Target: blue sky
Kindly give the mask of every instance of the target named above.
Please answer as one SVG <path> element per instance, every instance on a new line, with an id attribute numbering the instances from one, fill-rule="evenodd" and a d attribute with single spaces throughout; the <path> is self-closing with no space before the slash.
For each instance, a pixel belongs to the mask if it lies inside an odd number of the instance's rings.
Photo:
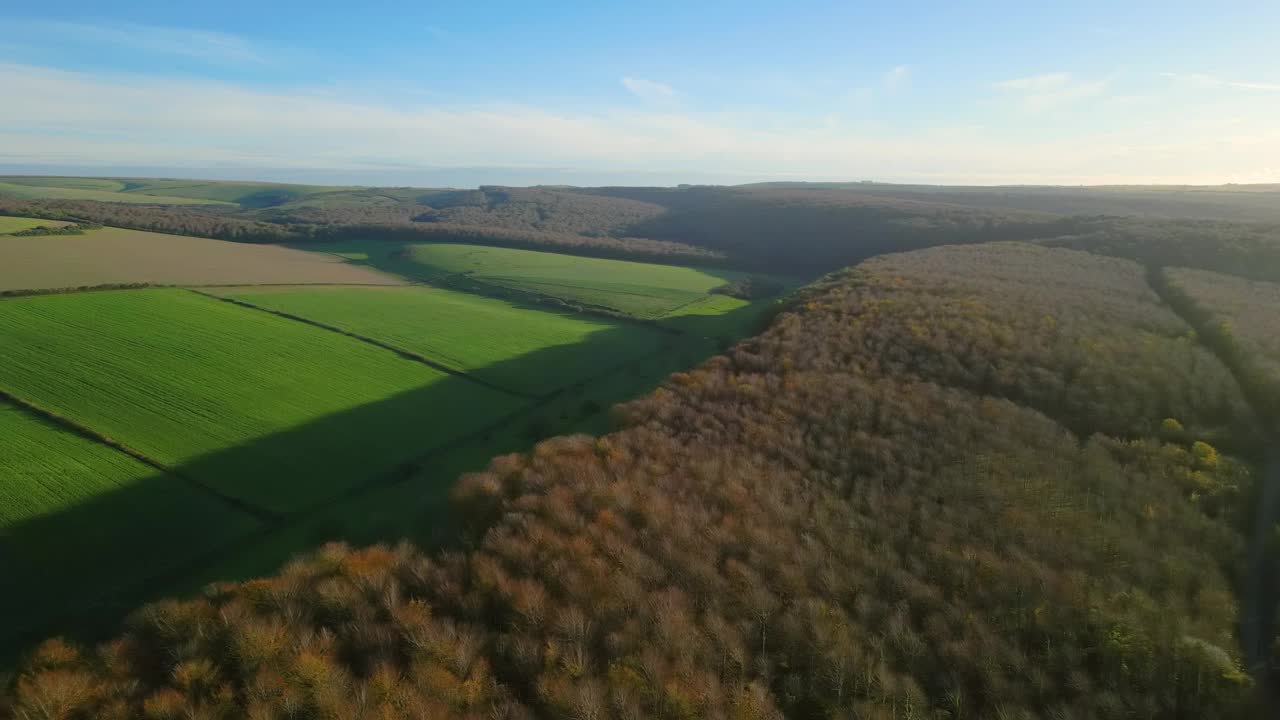
<path id="1" fill-rule="evenodd" d="M 111 173 L 140 169 L 171 174 L 396 184 L 741 182 L 770 179 L 876 180 L 953 183 L 1148 183 L 1280 182 L 1280 52 L 1275 51 L 1280 2 L 1073 2 L 1054 9 L 1037 2 L 735 2 L 397 3 L 233 2 L 50 2 L 13 4 L 0 12 L 0 168 Z"/>

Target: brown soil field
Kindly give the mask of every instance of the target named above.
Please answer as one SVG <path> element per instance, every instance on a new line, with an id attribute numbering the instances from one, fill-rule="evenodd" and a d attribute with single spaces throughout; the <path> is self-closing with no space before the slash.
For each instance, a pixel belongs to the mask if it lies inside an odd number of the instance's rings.
<path id="1" fill-rule="evenodd" d="M 101 285 L 143 283 L 169 285 L 348 284 L 396 285 L 404 282 L 398 278 L 348 264 L 336 256 L 269 245 L 258 245 L 104 227 L 79 236 L 0 237 L 0 291 L 51 289 Z"/>

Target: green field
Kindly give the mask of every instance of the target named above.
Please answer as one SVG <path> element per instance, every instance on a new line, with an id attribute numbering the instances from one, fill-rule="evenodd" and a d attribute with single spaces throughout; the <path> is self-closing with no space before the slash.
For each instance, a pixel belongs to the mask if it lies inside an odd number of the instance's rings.
<path id="1" fill-rule="evenodd" d="M 4 216 L 0 216 L 0 235 L 10 234 L 38 227 L 61 227 L 71 224 L 63 221 L 48 220 L 33 218 Z"/>
<path id="2" fill-rule="evenodd" d="M 171 477 L 166 477 L 119 451 L 58 428 L 14 406 L 0 403 L 0 571 L 5 579 L 5 592 L 0 594 L 0 611 L 6 619 L 0 638 L 57 615 L 63 608 L 82 602 L 85 587 L 100 592 L 131 583 L 163 569 L 179 565 L 256 527 L 258 522 L 213 497 Z"/>
<path id="3" fill-rule="evenodd" d="M 769 299 L 747 301 L 709 291 L 749 274 L 740 272 L 584 257 L 547 252 L 445 243 L 403 243 L 370 241 L 303 245 L 297 247 L 336 256 L 356 266 L 373 268 L 385 273 L 444 286 L 455 286 L 474 293 L 504 295 L 509 288 L 517 298 L 545 298 L 583 303 L 640 319 L 658 319 L 665 326 L 718 335 L 741 335 L 734 322 L 752 324 L 760 309 L 772 303 Z M 767 276 L 787 290 L 799 285 L 798 279 L 781 276 Z M 682 318 L 728 316 L 721 322 L 684 322 Z M 484 264 L 485 274 L 469 272 L 466 267 Z M 560 280 L 554 286 L 545 279 L 553 274 Z M 578 298 L 589 297 L 603 304 L 598 305 Z"/>
<path id="4" fill-rule="evenodd" d="M 76 177 L 43 176 L 0 176 L 0 182 L 36 187 L 90 190 L 108 192 L 117 192 L 126 188 L 126 184 L 116 179 Z"/>
<path id="5" fill-rule="evenodd" d="M 215 200 L 161 195 L 142 195 L 101 189 L 95 186 L 86 187 L 82 186 L 68 187 L 45 184 L 33 184 L 23 181 L 15 182 L 13 178 L 0 178 L 0 196 L 26 200 L 86 200 L 123 203 L 172 205 L 203 204 L 226 204 Z"/>
<path id="6" fill-rule="evenodd" d="M 484 292 L 512 291 L 525 296 L 554 298 L 568 303 L 644 319 L 657 319 L 677 312 L 683 307 L 707 298 L 711 290 L 746 275 L 738 272 L 576 256 L 547 252 L 447 243 L 398 244 L 373 241 L 369 242 L 305 246 L 309 249 L 331 252 L 350 261 L 419 280 Z"/>
<path id="7" fill-rule="evenodd" d="M 196 590 L 203 582 L 271 571 L 292 554 L 326 539 L 431 541 L 453 531 L 443 500 L 459 473 L 481 469 L 494 454 L 525 449 L 541 438 L 568 432 L 607 432 L 611 406 L 655 387 L 668 373 L 695 365 L 767 307 L 716 296 L 691 306 L 708 312 L 679 318 L 687 332 L 674 336 L 635 324 L 537 311 L 486 298 L 429 288 L 224 288 L 229 295 L 348 321 L 363 333 L 459 358 L 468 371 L 538 390 L 567 379 L 576 383 L 543 402 L 507 397 L 327 330 L 180 290 L 116 291 L 0 300 L 0 386 L 174 467 L 175 476 L 150 471 L 118 452 L 21 416 L 0 418 L 0 463 L 38 454 L 45 461 L 12 488 L 24 497 L 24 518 L 0 532 L 0 570 L 15 589 L 0 598 L 8 623 L 0 632 L 0 650 L 6 637 L 108 602 L 130 607 L 141 598 Z M 185 479 L 191 478 L 285 516 L 278 527 L 265 526 Z M 397 482 L 364 484 L 383 468 L 411 455 L 419 458 Z M 41 579 L 49 566 L 60 568 L 55 578 Z M 183 568 L 159 582 L 154 573 Z M 478 423 L 490 423 L 483 432 L 465 433 Z M 31 491 L 46 477 L 52 489 Z M 346 490 L 340 501 L 319 502 Z M 0 464 L 0 477 L 15 474 Z"/>
<path id="8" fill-rule="evenodd" d="M 229 181 L 213 181 L 162 179 L 0 176 L 0 193 L 23 199 L 78 199 L 128 203 L 187 204 L 238 204 L 248 208 L 265 207 L 317 195 L 340 193 L 356 188 L 340 186 L 319 186 Z"/>
<path id="9" fill-rule="evenodd" d="M 410 257 L 430 277 L 461 275 L 482 283 L 559 298 L 569 301 L 612 310 L 640 318 L 657 318 L 704 298 L 708 291 L 742 275 L 722 270 L 708 270 L 616 260 L 577 257 L 545 252 L 454 244 L 423 244 L 411 248 Z"/>
<path id="10" fill-rule="evenodd" d="M 584 257 L 545 252 L 459 244 L 368 241 L 301 245 L 295 247 L 334 255 L 357 267 L 375 269 L 383 273 L 509 301 L 533 301 L 536 306 L 560 307 L 562 303 L 645 320 L 653 320 L 666 328 L 710 338 L 723 346 L 757 329 L 760 316 L 774 304 L 774 297 L 748 301 L 710 291 L 749 274 L 740 272 Z M 784 295 L 801 283 L 794 277 L 764 276 L 780 284 Z"/>
<path id="11" fill-rule="evenodd" d="M 264 509 L 285 512 L 307 507 L 366 481 L 418 453 L 475 430 L 521 405 L 520 400 L 333 332 L 177 289 L 18 298 L 0 303 L 0 389 L 96 430 L 183 474 Z"/>
<path id="12" fill-rule="evenodd" d="M 415 287 L 334 287 L 330 288 L 247 288 L 219 291 L 224 295 L 261 307 L 281 311 L 373 338 L 424 356 L 452 369 L 467 372 L 500 386 L 524 393 L 542 394 L 583 379 L 634 356 L 655 352 L 662 337 L 657 331 L 636 325 L 620 326 L 605 320 L 522 308 L 505 301 L 442 289 Z"/>
<path id="13" fill-rule="evenodd" d="M 16 407 L 0 401 L 0 436 L 5 450 L 0 456 L 0 529 L 69 507 L 100 494 L 129 484 L 155 474 L 154 470 L 119 451 L 59 429 Z"/>
<path id="14" fill-rule="evenodd" d="M 131 180 L 124 189 L 124 193 L 130 195 L 162 196 L 240 204 L 249 207 L 272 205 L 303 198 L 311 195 L 343 192 L 353 188 L 338 186 L 318 186 L 228 181 L 170 180 Z"/>

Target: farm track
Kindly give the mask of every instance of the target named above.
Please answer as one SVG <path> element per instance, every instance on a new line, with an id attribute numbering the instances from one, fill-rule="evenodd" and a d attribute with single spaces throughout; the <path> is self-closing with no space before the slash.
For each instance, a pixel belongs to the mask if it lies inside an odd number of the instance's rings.
<path id="1" fill-rule="evenodd" d="M 141 452 L 75 421 L 0 389 L 0 400 L 8 403 L 74 434 L 127 455 L 161 473 L 188 484 L 199 491 L 209 495 L 233 508 L 267 524 L 278 522 L 282 515 L 263 509 L 221 491 L 165 465 Z"/>
<path id="2" fill-rule="evenodd" d="M 167 590 L 191 580 L 237 556 L 249 553 L 261 542 L 280 532 L 288 531 L 339 507 L 378 491 L 410 482 L 423 464 L 509 425 L 534 416 L 557 399 L 635 366 L 644 365 L 669 350 L 662 349 L 620 362 L 588 378 L 552 391 L 472 432 L 434 447 L 368 479 L 333 497 L 295 512 L 266 518 L 259 529 L 192 559 L 182 566 L 163 571 L 131 587 L 103 597 L 95 605 L 83 607 L 47 622 L 15 632 L 3 640 L 5 645 L 26 646 L 44 639 L 55 633 L 66 633 L 77 628 L 92 638 L 104 627 L 117 620 L 125 613 L 155 599 Z M 38 409 L 32 410 L 61 424 L 64 420 L 53 414 L 39 413 Z M 158 463 L 139 457 L 150 466 L 159 468 Z M 0 392 L 0 401 L 9 397 Z M 90 438 L 101 441 L 94 433 Z"/>
<path id="3" fill-rule="evenodd" d="M 266 313 L 340 334 L 391 352 L 405 359 L 425 365 L 435 370 L 467 381 L 497 392 L 527 400 L 537 400 L 539 396 L 503 387 L 462 371 L 451 368 L 420 354 L 396 346 L 374 338 L 283 311 L 267 308 L 237 299 L 208 293 L 192 288 L 188 288 L 189 292 L 249 309 Z"/>

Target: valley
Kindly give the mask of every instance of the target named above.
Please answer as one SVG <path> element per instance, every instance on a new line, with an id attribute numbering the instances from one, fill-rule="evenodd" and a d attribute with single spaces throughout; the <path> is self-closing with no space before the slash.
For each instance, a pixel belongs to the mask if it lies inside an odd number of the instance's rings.
<path id="1" fill-rule="evenodd" d="M 17 671 L 15 707 L 29 707 L 73 667 L 104 689 L 90 701 L 141 707 L 177 692 L 189 708 L 234 707 L 269 677 L 238 653 L 270 626 L 289 639 L 273 663 L 301 663 L 314 636 L 335 644 L 307 661 L 368 691 L 367 663 L 395 669 L 406 703 L 501 713 L 572 714 L 600 686 L 632 717 L 722 716 L 746 704 L 786 716 L 909 707 L 980 716 L 998 711 L 1166 716 L 1244 718 L 1270 680 L 1275 588 L 1267 459 L 1275 388 L 1271 290 L 1280 278 L 1280 232 L 1254 223 L 1039 214 L 827 188 L 629 189 L 381 189 L 163 180 L 47 178 L 0 198 L 18 233 L 46 222 L 53 234 L 0 236 L 0 568 L 12 582 L 0 650 Z M 128 667 L 168 666 L 173 650 L 241 687 L 232 700 L 164 679 L 120 684 L 117 666 L 40 639 L 59 633 L 87 646 L 116 634 Z M 349 716 L 354 706 L 285 678 L 310 713 Z M 464 697 L 442 688 L 470 683 L 488 690 Z M 431 654 L 401 648 L 433 636 Z M 467 665 L 438 660 L 466 648 Z"/>

